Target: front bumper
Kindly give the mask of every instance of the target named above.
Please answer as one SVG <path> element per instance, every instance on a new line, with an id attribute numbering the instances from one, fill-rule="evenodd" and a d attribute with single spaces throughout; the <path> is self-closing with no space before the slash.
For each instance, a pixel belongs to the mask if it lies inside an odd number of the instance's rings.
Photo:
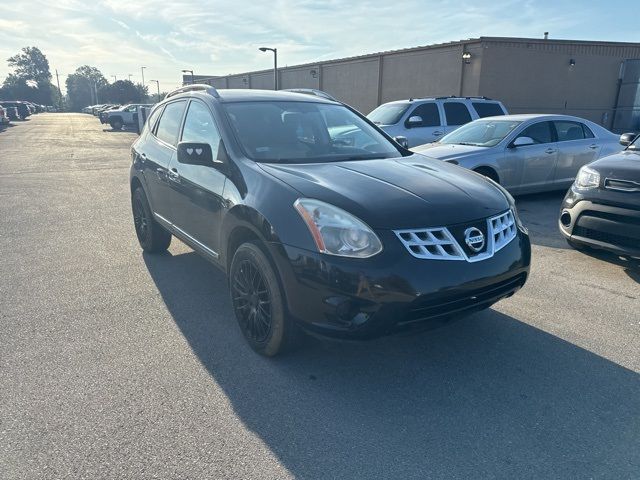
<path id="1" fill-rule="evenodd" d="M 616 202 L 606 203 L 598 198 L 585 195 L 569 190 L 563 202 L 560 214 L 559 225 L 561 234 L 572 242 L 612 252 L 618 255 L 640 257 L 640 209 L 632 205 L 627 205 Z M 612 194 L 615 195 L 617 199 L 621 194 Z"/>
<path id="2" fill-rule="evenodd" d="M 516 237 L 506 246 L 490 258 L 476 262 L 419 259 L 411 256 L 391 231 L 380 235 L 385 248 L 383 252 L 369 259 L 353 259 L 329 256 L 285 245 L 273 246 L 274 256 L 284 287 L 289 314 L 304 328 L 328 336 L 359 339 L 376 337 L 409 327 L 468 313 L 486 308 L 499 300 L 510 296 L 523 286 L 528 277 L 531 255 L 530 241 L 526 233 L 518 230 Z"/>

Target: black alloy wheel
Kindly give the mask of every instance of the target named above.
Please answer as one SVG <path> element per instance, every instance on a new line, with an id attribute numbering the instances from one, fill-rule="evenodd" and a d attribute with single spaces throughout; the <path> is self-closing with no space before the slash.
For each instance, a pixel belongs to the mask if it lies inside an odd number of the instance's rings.
<path id="1" fill-rule="evenodd" d="M 229 274 L 230 293 L 235 315 L 243 335 L 251 347 L 257 352 L 266 356 L 273 356 L 295 347 L 299 337 L 298 328 L 285 312 L 284 294 L 280 285 L 277 274 L 262 245 L 256 242 L 248 242 L 241 245 L 234 253 Z"/>
<path id="2" fill-rule="evenodd" d="M 272 327 L 271 294 L 263 276 L 256 264 L 248 259 L 244 259 L 236 270 L 232 282 L 234 308 L 238 319 L 245 334 L 249 336 L 252 341 L 259 344 L 263 343 L 267 340 Z"/>
<path id="3" fill-rule="evenodd" d="M 131 200 L 132 202 L 132 209 L 135 231 L 140 244 L 144 251 L 151 253 L 156 253 L 166 251 L 170 245 L 172 237 L 171 233 L 164 229 L 152 216 L 151 210 L 149 206 L 147 198 L 142 187 L 138 187 L 133 193 Z"/>

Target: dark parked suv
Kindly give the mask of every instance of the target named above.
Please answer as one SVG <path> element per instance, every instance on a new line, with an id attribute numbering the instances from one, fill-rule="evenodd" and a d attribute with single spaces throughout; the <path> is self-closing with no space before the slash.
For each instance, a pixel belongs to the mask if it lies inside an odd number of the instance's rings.
<path id="1" fill-rule="evenodd" d="M 604 157 L 583 167 L 579 172 L 573 185 L 566 195 L 561 209 L 559 221 L 560 230 L 571 246 L 578 248 L 589 247 L 606 250 L 621 255 L 640 258 L 640 136 L 631 133 L 621 135 L 620 143 L 627 148 L 622 152 Z"/>
<path id="2" fill-rule="evenodd" d="M 510 195 L 496 184 L 467 169 L 414 154 L 401 147 L 361 114 L 336 101 L 298 93 L 249 90 L 216 90 L 203 84 L 177 89 L 155 107 L 132 150 L 131 189 L 135 229 L 142 248 L 149 253 L 167 250 L 173 234 L 228 274 L 232 302 L 239 325 L 250 346 L 264 355 L 274 355 L 293 342 L 299 328 L 337 337 L 370 338 L 419 323 L 483 309 L 519 290 L 528 278 L 531 244 Z"/>

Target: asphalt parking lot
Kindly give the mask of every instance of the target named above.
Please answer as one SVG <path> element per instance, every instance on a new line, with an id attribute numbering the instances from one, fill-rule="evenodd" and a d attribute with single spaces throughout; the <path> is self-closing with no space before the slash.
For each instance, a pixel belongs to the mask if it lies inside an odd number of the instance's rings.
<path id="1" fill-rule="evenodd" d="M 104 131 L 96 117 L 79 114 L 39 114 L 0 133 L 0 479 L 117 478 L 605 478 L 640 478 L 640 267 L 635 263 L 600 254 L 586 255 L 568 248 L 556 228 L 561 193 L 518 198 L 518 208 L 532 235 L 534 255 L 530 281 L 520 293 L 486 311 L 431 331 L 400 335 L 363 343 L 309 340 L 301 350 L 278 359 L 260 358 L 244 341 L 233 317 L 224 276 L 176 239 L 168 255 L 146 256 L 139 249 L 131 220 L 128 184 L 129 149 L 136 133 Z"/>

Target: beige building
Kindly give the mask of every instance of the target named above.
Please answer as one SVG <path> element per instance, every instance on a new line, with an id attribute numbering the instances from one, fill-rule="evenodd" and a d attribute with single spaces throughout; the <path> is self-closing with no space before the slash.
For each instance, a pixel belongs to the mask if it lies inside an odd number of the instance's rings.
<path id="1" fill-rule="evenodd" d="M 476 39 L 397 50 L 302 65 L 279 68 L 279 88 L 313 88 L 323 90 L 366 114 L 381 103 L 400 99 L 436 96 L 485 96 L 502 101 L 511 113 L 560 113 L 580 116 L 617 130 L 640 129 L 640 94 L 638 80 L 639 73 L 640 43 L 489 37 L 481 37 Z M 217 77 L 198 77 L 219 88 L 246 88 L 273 89 L 273 69 Z M 287 54 L 281 51 L 281 61 Z M 183 81 L 191 81 L 187 74 Z"/>

